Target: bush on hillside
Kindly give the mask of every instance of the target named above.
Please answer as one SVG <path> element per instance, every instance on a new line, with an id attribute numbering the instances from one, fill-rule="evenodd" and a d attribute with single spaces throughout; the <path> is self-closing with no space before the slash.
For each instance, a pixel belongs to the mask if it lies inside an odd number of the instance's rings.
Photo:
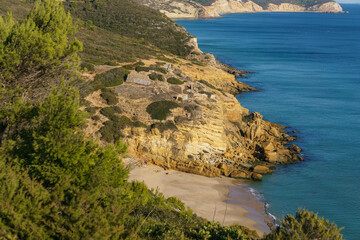
<path id="1" fill-rule="evenodd" d="M 158 72 L 165 74 L 168 72 L 165 68 L 161 67 L 161 65 L 159 64 L 152 64 L 151 66 L 150 64 L 150 69 L 155 71 Z"/>
<path id="2" fill-rule="evenodd" d="M 186 105 L 184 108 L 187 112 L 192 113 L 198 109 L 200 108 L 196 105 Z"/>
<path id="3" fill-rule="evenodd" d="M 199 82 L 203 84 L 212 89 L 218 90 L 216 87 L 204 80 L 200 80 Z"/>
<path id="4" fill-rule="evenodd" d="M 97 109 L 99 108 L 97 107 L 88 107 L 84 110 L 87 112 L 91 115 L 94 115 L 95 114 Z"/>
<path id="5" fill-rule="evenodd" d="M 80 66 L 81 70 L 81 71 L 86 72 L 94 73 L 95 71 L 95 66 L 93 64 L 85 62 L 82 62 Z"/>
<path id="6" fill-rule="evenodd" d="M 136 68 L 135 66 L 135 71 L 140 72 L 140 71 L 147 72 L 148 72 L 152 69 L 149 67 L 141 66 L 137 66 Z"/>
<path id="7" fill-rule="evenodd" d="M 165 122 L 155 123 L 150 126 L 150 129 L 155 128 L 159 129 L 161 133 L 162 132 L 168 130 L 177 130 L 178 128 L 176 126 L 173 121 L 169 120 Z"/>
<path id="8" fill-rule="evenodd" d="M 148 105 L 146 109 L 146 111 L 150 114 L 152 119 L 163 120 L 165 120 L 167 116 L 171 113 L 170 110 L 174 108 L 180 107 L 178 103 L 172 101 L 168 101 L 164 100 L 165 101 L 160 101 L 154 102 Z"/>
<path id="9" fill-rule="evenodd" d="M 153 80 L 164 81 L 164 79 L 163 75 L 159 74 L 153 72 L 153 73 L 150 74 L 149 77 L 152 81 Z"/>
<path id="10" fill-rule="evenodd" d="M 116 68 L 112 69 L 103 73 L 96 75 L 94 79 L 95 82 L 103 87 L 110 87 L 117 86 L 123 84 L 126 78 L 129 73 L 127 70 L 120 68 Z"/>
<path id="11" fill-rule="evenodd" d="M 36 1 L 31 12 L 24 20 L 20 21 L 14 20 L 11 14 L 4 17 L 0 16 L 0 82 L 11 87 L 20 87 L 32 89 L 29 91 L 36 91 L 37 95 L 46 95 L 51 90 L 51 86 L 60 83 L 61 78 L 56 76 L 69 77 L 65 73 L 71 75 L 72 70 L 77 67 L 78 61 L 77 52 L 82 49 L 82 43 L 74 38 L 77 28 L 73 23 L 71 16 L 64 11 L 60 1 Z M 24 3 L 19 3 L 19 5 L 24 5 Z"/>
<path id="12" fill-rule="evenodd" d="M 113 143 L 119 140 L 122 136 L 122 130 L 126 127 L 132 127 L 130 126 L 137 127 L 142 127 L 146 128 L 148 126 L 147 125 L 139 121 L 134 122 L 130 119 L 128 117 L 124 116 L 111 115 L 109 118 L 110 120 L 104 123 L 104 126 L 99 130 L 102 136 L 102 139 L 106 141 L 106 142 Z"/>
<path id="13" fill-rule="evenodd" d="M 167 82 L 171 84 L 177 85 L 181 85 L 185 83 L 179 79 L 174 77 L 171 77 L 167 79 Z"/>
<path id="14" fill-rule="evenodd" d="M 142 62 L 141 61 L 137 62 L 133 64 L 128 64 L 121 67 L 128 70 L 133 70 L 137 67 L 143 66 L 146 65 Z"/>
<path id="15" fill-rule="evenodd" d="M 185 30 L 163 14 L 155 10 L 130 0 L 114 0 L 110 1 L 104 0 L 83 0 L 85 1 L 67 2 L 66 5 L 74 15 L 85 21 L 91 20 L 95 26 L 120 34 L 127 37 L 141 39 L 145 44 L 148 43 L 158 48 L 180 56 L 186 56 L 191 52 L 192 48 L 187 45 L 188 40 L 192 37 Z"/>
<path id="16" fill-rule="evenodd" d="M 121 114 L 122 112 L 121 108 L 120 108 L 117 106 L 112 106 L 110 107 L 106 107 L 101 109 L 100 112 L 103 115 L 109 119 L 114 121 L 117 120 L 118 116 L 115 114 Z"/>
<path id="17" fill-rule="evenodd" d="M 119 101 L 117 97 L 117 95 L 113 89 L 107 88 L 103 88 L 102 90 L 101 88 L 101 92 L 100 96 L 105 100 L 108 105 L 114 105 L 118 103 Z"/>
<path id="18" fill-rule="evenodd" d="M 271 233 L 264 237 L 265 240 L 290 239 L 298 240 L 309 239 L 324 239 L 341 240 L 343 236 L 340 232 L 343 228 L 338 228 L 335 223 L 331 223 L 323 218 L 318 217 L 318 214 L 313 213 L 308 211 L 304 209 L 299 209 L 297 212 L 295 217 L 289 214 L 284 217 L 281 221 L 281 225 L 274 228 Z"/>

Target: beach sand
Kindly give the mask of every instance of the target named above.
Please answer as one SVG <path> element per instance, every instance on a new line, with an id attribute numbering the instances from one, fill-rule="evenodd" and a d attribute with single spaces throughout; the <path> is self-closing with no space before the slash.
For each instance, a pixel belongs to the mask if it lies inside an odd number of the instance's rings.
<path id="1" fill-rule="evenodd" d="M 173 170 L 165 170 L 161 167 L 150 165 L 145 166 L 138 166 L 133 168 L 130 173 L 130 180 L 144 181 L 149 188 L 158 189 L 163 193 L 165 197 L 169 197 L 174 196 L 184 202 L 186 206 L 191 208 L 196 214 L 209 220 L 215 220 L 225 225 L 229 225 L 234 223 L 238 223 L 251 229 L 256 230 L 259 236 L 269 232 L 269 229 L 265 222 L 269 219 L 264 212 L 264 204 L 258 201 L 255 197 L 247 188 L 236 184 L 236 180 L 224 177 L 218 178 L 210 178 L 193 174 L 186 173 Z"/>

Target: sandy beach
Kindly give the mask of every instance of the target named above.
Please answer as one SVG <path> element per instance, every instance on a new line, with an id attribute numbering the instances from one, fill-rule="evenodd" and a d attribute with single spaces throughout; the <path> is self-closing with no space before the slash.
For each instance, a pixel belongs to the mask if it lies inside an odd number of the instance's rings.
<path id="1" fill-rule="evenodd" d="M 163 193 L 165 197 L 169 197 L 173 196 L 178 198 L 184 202 L 186 206 L 194 210 L 196 214 L 209 220 L 217 221 L 225 225 L 236 223 L 257 231 L 260 236 L 270 231 L 265 222 L 268 218 L 264 212 L 263 204 L 252 195 L 249 190 L 242 186 L 236 184 L 236 180 L 224 177 L 218 178 L 212 178 L 171 170 L 165 170 L 161 167 L 149 165 L 151 166 L 141 166 L 133 167 L 130 173 L 130 180 L 144 181 L 149 188 L 158 188 Z"/>

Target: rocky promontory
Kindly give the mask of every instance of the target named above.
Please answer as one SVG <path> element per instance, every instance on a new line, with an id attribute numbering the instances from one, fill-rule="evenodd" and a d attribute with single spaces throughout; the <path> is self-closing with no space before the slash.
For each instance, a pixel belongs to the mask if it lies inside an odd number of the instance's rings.
<path id="1" fill-rule="evenodd" d="M 287 134 L 283 126 L 263 120 L 262 115 L 256 112 L 251 113 L 238 102 L 234 95 L 241 92 L 257 90 L 236 80 L 234 75 L 245 74 L 245 71 L 236 70 L 217 62 L 212 55 L 198 52 L 189 56 L 188 60 L 168 56 L 168 61 L 160 62 L 154 59 L 142 60 L 141 62 L 114 67 L 97 67 L 98 76 L 119 69 L 128 69 L 126 80 L 123 84 L 91 93 L 86 99 L 91 104 L 88 108 L 93 109 L 87 132 L 103 140 L 110 143 L 119 136 L 126 142 L 131 156 L 142 160 L 149 164 L 154 164 L 169 169 L 174 169 L 206 176 L 213 177 L 222 175 L 237 178 L 261 180 L 263 174 L 268 174 L 278 164 L 285 164 L 303 160 L 298 154 L 301 150 L 296 146 L 287 146 L 289 142 L 295 139 Z M 111 91 L 117 101 L 109 102 L 105 91 Z"/>
<path id="2" fill-rule="evenodd" d="M 202 1 L 192 0 L 136 0 L 140 3 L 160 11 L 169 17 L 174 19 L 177 18 L 209 18 L 218 17 L 224 14 L 235 13 L 267 12 L 314 12 L 337 13 L 342 13 L 344 12 L 341 6 L 336 1 L 311 1 L 306 3 L 306 5 L 296 1 L 285 1 L 287 0 L 273 2 L 269 1 L 265 5 L 263 1 L 253 0 L 244 0 L 240 1 L 236 0 L 220 0 L 206 1 L 206 4 L 201 5 Z"/>

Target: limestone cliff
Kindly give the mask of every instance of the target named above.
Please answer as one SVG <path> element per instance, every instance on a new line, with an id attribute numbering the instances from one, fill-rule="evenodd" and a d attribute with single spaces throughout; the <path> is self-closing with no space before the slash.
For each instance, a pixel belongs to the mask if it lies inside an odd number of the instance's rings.
<path id="1" fill-rule="evenodd" d="M 343 11 L 342 7 L 336 2 L 329 2 L 327 3 L 315 5 L 307 9 L 309 11 L 321 12 L 332 13 L 342 13 Z"/>
<path id="2" fill-rule="evenodd" d="M 270 11 L 287 12 L 302 12 L 306 11 L 306 9 L 305 7 L 293 4 L 286 3 L 282 3 L 279 5 L 274 4 L 270 3 L 266 9 L 266 11 Z"/>
<path id="3" fill-rule="evenodd" d="M 90 102 L 92 107 L 97 107 L 96 116 L 90 119 L 88 132 L 102 139 L 99 130 L 116 118 L 124 123 L 120 133 L 129 147 L 129 153 L 133 156 L 149 163 L 172 169 L 208 176 L 218 176 L 223 175 L 232 177 L 261 180 L 263 174 L 270 173 L 272 168 L 278 163 L 286 163 L 302 160 L 298 155 L 300 149 L 295 146 L 289 147 L 284 145 L 295 138 L 285 134 L 283 126 L 265 121 L 259 113 L 249 113 L 247 109 L 243 108 L 234 96 L 228 92 L 235 93 L 252 90 L 252 88 L 235 80 L 235 76 L 223 70 L 221 65 L 204 53 L 203 55 L 207 62 L 196 60 L 173 59 L 169 62 L 156 63 L 157 60 L 144 60 L 143 71 L 137 71 L 132 70 L 124 84 L 110 88 L 115 92 L 119 103 L 115 105 L 120 110 L 113 116 L 104 115 L 103 109 L 110 106 L 102 99 L 100 90 L 92 93 L 86 99 Z M 158 120 L 150 115 L 148 109 L 149 104 L 160 101 L 166 101 L 176 105 L 164 120 Z M 160 74 L 155 70 L 148 70 L 146 67 L 156 65 L 160 68 L 167 69 Z M 163 76 L 157 80 L 148 80 L 155 75 Z M 178 84 L 171 84 L 170 79 L 178 78 Z M 142 124 L 125 124 L 135 120 Z"/>
<path id="4" fill-rule="evenodd" d="M 280 4 L 268 3 L 270 4 L 261 6 L 254 1 L 248 0 L 239 1 L 237 0 L 216 0 L 209 5 L 204 6 L 194 1 L 188 0 L 136 0 L 139 2 L 153 8 L 158 10 L 171 18 L 209 18 L 218 17 L 223 14 L 234 13 L 238 13 L 261 12 L 265 11 L 288 12 L 307 12 L 305 11 L 314 12 L 339 13 L 343 13 L 343 10 L 337 2 L 332 2 L 332 1 L 319 4 L 314 3 L 313 5 L 301 5 L 292 3 L 288 3 L 284 0 L 284 2 Z"/>
<path id="5" fill-rule="evenodd" d="M 239 13 L 254 12 L 258 12 L 263 11 L 263 8 L 255 3 L 251 1 L 245 2 L 234 0 L 217 0 L 210 6 L 204 6 L 205 11 L 204 12 L 204 17 L 217 17 L 223 14 L 232 13 Z"/>

